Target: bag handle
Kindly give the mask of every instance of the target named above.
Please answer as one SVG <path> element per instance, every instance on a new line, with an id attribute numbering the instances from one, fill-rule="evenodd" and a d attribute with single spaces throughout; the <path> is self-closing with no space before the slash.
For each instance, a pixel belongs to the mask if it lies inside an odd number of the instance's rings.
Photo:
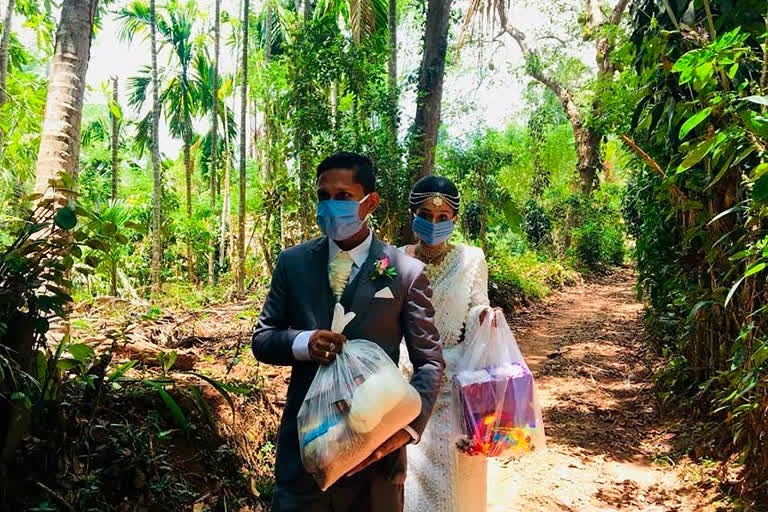
<path id="1" fill-rule="evenodd" d="M 352 312 L 345 313 L 344 307 L 341 303 L 337 302 L 335 306 L 334 311 L 331 327 L 331 331 L 338 334 L 341 334 L 348 324 L 355 318 L 356 314 Z"/>

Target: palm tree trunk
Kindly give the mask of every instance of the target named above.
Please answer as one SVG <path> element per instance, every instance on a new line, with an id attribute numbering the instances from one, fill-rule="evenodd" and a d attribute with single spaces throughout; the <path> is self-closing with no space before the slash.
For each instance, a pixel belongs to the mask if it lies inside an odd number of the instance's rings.
<path id="1" fill-rule="evenodd" d="M 118 296 L 117 285 L 118 274 L 117 269 L 117 262 L 113 260 L 110 264 L 111 284 L 110 288 L 111 290 L 111 296 L 116 297 Z"/>
<path id="2" fill-rule="evenodd" d="M 245 213 L 246 191 L 246 132 L 245 128 L 246 122 L 248 75 L 248 39 L 249 17 L 249 0 L 244 0 L 242 50 L 242 68 L 240 134 L 240 156 L 238 222 L 238 260 L 237 283 L 237 296 L 242 299 L 245 294 L 244 284 L 245 280 Z"/>
<path id="3" fill-rule="evenodd" d="M 153 185 L 152 202 L 153 206 L 152 227 L 152 259 L 151 274 L 152 290 L 154 294 L 160 291 L 160 277 L 159 273 L 162 256 L 161 238 L 161 182 L 159 140 L 159 127 L 160 107 L 158 99 L 158 91 L 159 85 L 157 61 L 157 41 L 155 0 L 150 0 L 151 61 L 152 73 L 152 151 L 151 155 L 153 175 Z"/>
<path id="4" fill-rule="evenodd" d="M 185 175 L 186 209 L 187 220 L 191 219 L 192 215 L 192 173 L 193 175 L 191 152 L 191 132 L 184 135 L 184 142 L 183 151 L 184 155 Z M 188 278 L 190 283 L 194 282 L 194 272 L 193 261 L 192 242 L 188 237 L 186 247 L 186 254 Z"/>
<path id="5" fill-rule="evenodd" d="M 9 55 L 9 42 L 11 30 L 11 25 L 15 8 L 15 0 L 8 0 L 6 12 L 2 27 L 2 37 L 0 40 L 0 108 L 1 110 L 7 100 L 6 90 Z M 0 130 L 0 137 L 3 135 Z M 2 139 L 0 138 L 0 144 L 2 143 Z"/>
<path id="6" fill-rule="evenodd" d="M 231 158 L 228 141 L 228 137 L 224 137 L 224 153 L 223 157 L 224 163 L 224 184 L 222 194 L 222 210 L 220 218 L 219 260 L 219 267 L 223 268 L 226 257 L 227 227 L 229 219 L 231 206 L 230 207 L 231 179 L 231 165 L 230 167 Z M 223 124 L 224 133 L 228 133 L 228 117 L 224 115 Z"/>
<path id="7" fill-rule="evenodd" d="M 118 145 L 119 147 L 119 119 L 114 113 L 110 111 L 111 122 L 112 126 L 111 143 L 112 169 L 112 199 L 116 200 L 118 196 L 119 176 Z M 113 87 L 113 98 L 114 108 L 117 108 L 118 102 L 118 78 L 116 77 L 112 77 Z"/>
<path id="8" fill-rule="evenodd" d="M 210 191 L 211 211 L 215 213 L 216 203 L 217 145 L 218 86 L 218 72 L 220 48 L 220 0 L 216 0 L 215 5 L 214 28 L 214 57 L 211 90 L 212 105 L 211 112 L 211 143 L 209 173 L 210 177 Z M 215 279 L 214 258 L 214 252 L 212 248 L 208 255 L 208 284 L 212 285 Z"/>
<path id="9" fill-rule="evenodd" d="M 60 21 L 57 32 L 55 48 L 51 66 L 41 138 L 37 164 L 36 191 L 49 198 L 54 198 L 61 203 L 71 200 L 71 194 L 67 192 L 59 195 L 49 183 L 61 173 L 68 174 L 72 182 L 76 183 L 79 162 L 80 136 L 84 95 L 86 86 L 86 76 L 90 53 L 93 22 L 98 0 L 63 0 Z"/>
<path id="10" fill-rule="evenodd" d="M 416 170 L 416 179 L 432 173 L 434 166 L 434 156 L 440 120 L 445 63 L 448 44 L 447 40 L 452 0 L 429 0 L 428 4 L 423 53 L 417 95 L 417 109 L 412 128 L 413 137 L 410 148 L 409 167 Z"/>

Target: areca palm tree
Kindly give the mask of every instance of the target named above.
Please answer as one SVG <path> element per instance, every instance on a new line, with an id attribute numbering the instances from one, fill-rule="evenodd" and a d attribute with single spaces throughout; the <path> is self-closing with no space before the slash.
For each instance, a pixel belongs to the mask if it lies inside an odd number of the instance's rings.
<path id="1" fill-rule="evenodd" d="M 314 16 L 319 17 L 331 15 L 338 19 L 342 19 L 351 33 L 356 43 L 371 36 L 378 30 L 388 26 L 388 0 L 321 0 L 314 11 Z"/>
<path id="2" fill-rule="evenodd" d="M 173 2 L 156 15 L 156 25 L 160 38 L 161 46 L 170 50 L 169 65 L 163 69 L 162 76 L 154 87 L 157 91 L 159 108 L 163 113 L 172 136 L 182 140 L 185 170 L 186 212 L 189 218 L 192 214 L 192 167 L 191 150 L 193 135 L 193 121 L 201 109 L 202 93 L 198 79 L 192 76 L 195 53 L 193 33 L 194 20 L 199 13 L 195 1 L 189 1 L 183 4 Z M 137 0 L 122 10 L 119 16 L 123 23 L 120 36 L 129 40 L 144 29 L 152 22 L 147 5 L 143 0 Z M 153 86 L 152 70 L 144 67 L 137 76 L 129 79 L 130 105 L 138 111 L 144 107 L 148 89 Z M 190 281 L 193 277 L 191 242 L 187 242 L 187 265 Z M 153 113 L 149 111 L 139 124 L 139 133 L 148 126 Z M 146 138 L 140 136 L 138 140 L 139 144 Z"/>
<path id="3" fill-rule="evenodd" d="M 157 61 L 159 50 L 157 42 L 157 32 L 158 26 L 155 0 L 149 0 L 149 4 L 139 1 L 132 4 L 118 16 L 123 22 L 123 26 L 120 32 L 120 37 L 124 40 L 132 41 L 137 33 L 143 33 L 146 37 L 148 31 L 151 44 L 151 64 L 147 83 L 151 85 L 151 112 L 149 122 L 145 127 L 151 141 L 151 159 L 153 175 L 152 214 L 152 256 L 151 277 L 153 293 L 160 290 L 160 277 L 159 270 L 162 253 L 160 241 L 160 193 L 161 185 L 159 142 L 159 122 L 160 110 L 158 94 L 159 82 Z"/>

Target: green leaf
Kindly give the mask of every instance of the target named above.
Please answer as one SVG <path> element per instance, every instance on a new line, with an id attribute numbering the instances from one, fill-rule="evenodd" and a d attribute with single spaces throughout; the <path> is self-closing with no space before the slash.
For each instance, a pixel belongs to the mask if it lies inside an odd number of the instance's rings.
<path id="1" fill-rule="evenodd" d="M 754 184 L 752 188 L 752 197 L 754 201 L 761 203 L 768 203 L 768 174 L 767 174 L 760 177 Z"/>
<path id="2" fill-rule="evenodd" d="M 747 270 L 744 275 L 744 277 L 748 277 L 753 275 L 761 271 L 766 268 L 767 264 L 763 262 L 759 262 L 750 266 Z"/>
<path id="3" fill-rule="evenodd" d="M 24 406 L 27 410 L 31 409 L 32 404 L 29 398 L 25 393 L 21 392 L 15 392 L 10 395 L 10 399 L 13 401 L 18 401 L 22 402 Z"/>
<path id="4" fill-rule="evenodd" d="M 736 291 L 740 285 L 744 280 L 747 276 L 742 276 L 732 287 L 727 295 L 726 299 L 723 306 L 727 307 L 729 303 Z"/>
<path id="5" fill-rule="evenodd" d="M 709 221 L 708 225 L 710 225 L 718 220 L 723 217 L 731 213 L 742 210 L 745 210 L 745 207 L 740 205 L 736 205 L 736 206 L 730 208 L 722 212 L 721 212 Z"/>
<path id="6" fill-rule="evenodd" d="M 699 310 L 708 305 L 713 304 L 713 301 L 707 300 L 703 301 L 701 301 L 696 304 L 692 309 L 688 316 L 688 321 L 690 321 L 694 319 Z"/>
<path id="7" fill-rule="evenodd" d="M 117 227 L 113 222 L 109 221 L 106 221 L 102 226 L 102 230 L 104 234 L 108 235 L 112 235 L 116 233 L 117 231 Z"/>
<path id="8" fill-rule="evenodd" d="M 205 399 L 201 390 L 198 386 L 192 386 L 191 390 L 196 404 L 203 415 L 206 419 L 211 425 L 215 424 L 215 420 L 210 408 L 210 407 Z"/>
<path id="9" fill-rule="evenodd" d="M 755 180 L 767 173 L 768 173 L 768 163 L 763 163 L 759 165 L 753 170 L 752 176 Z"/>
<path id="10" fill-rule="evenodd" d="M 72 344 L 67 347 L 67 351 L 79 362 L 84 362 L 94 357 L 95 355 L 94 350 L 90 346 L 82 344 Z"/>
<path id="11" fill-rule="evenodd" d="M 161 398 L 171 414 L 174 420 L 182 429 L 187 430 L 189 427 L 189 423 L 180 407 L 170 394 L 166 391 L 162 385 L 156 382 L 149 380 L 145 380 L 144 382 L 156 389 Z"/>
<path id="12" fill-rule="evenodd" d="M 62 229 L 66 230 L 70 230 L 74 228 L 77 224 L 77 218 L 73 210 L 69 207 L 64 207 L 59 209 L 56 213 L 54 217 L 54 221 L 57 226 Z"/>
<path id="13" fill-rule="evenodd" d="M 690 118 L 681 126 L 679 134 L 679 139 L 683 140 L 688 133 L 711 115 L 712 107 L 707 107 Z"/>
<path id="14" fill-rule="evenodd" d="M 703 141 L 695 146 L 686 156 L 682 163 L 680 165 L 677 170 L 678 173 L 682 172 L 692 167 L 702 160 L 708 153 L 714 144 L 716 139 L 713 138 L 708 140 Z"/>
<path id="15" fill-rule="evenodd" d="M 741 101 L 748 101 L 756 104 L 763 105 L 768 105 L 768 96 L 764 96 L 752 95 L 754 96 L 749 96 L 741 99 Z"/>
<path id="16" fill-rule="evenodd" d="M 126 373 L 134 366 L 139 362 L 136 360 L 132 360 L 123 364 L 116 368 L 114 372 L 107 377 L 109 381 L 115 381 L 120 378 Z"/>
<path id="17" fill-rule="evenodd" d="M 194 372 L 191 373 L 212 385 L 227 402 L 230 405 L 233 417 L 233 423 L 235 419 L 235 405 L 230 395 L 221 383 L 211 378 L 201 374 Z"/>

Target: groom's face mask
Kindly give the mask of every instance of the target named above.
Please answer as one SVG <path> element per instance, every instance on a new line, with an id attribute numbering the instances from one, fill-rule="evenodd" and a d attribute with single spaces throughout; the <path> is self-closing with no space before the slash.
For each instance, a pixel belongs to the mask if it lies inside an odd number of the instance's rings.
<path id="1" fill-rule="evenodd" d="M 317 190 L 318 200 L 316 215 L 317 224 L 323 233 L 333 240 L 339 241 L 349 239 L 362 230 L 365 220 L 373 211 L 377 205 L 378 196 L 375 192 L 363 196 L 364 192 L 363 186 L 356 181 L 354 171 L 342 170 L 332 170 L 324 173 L 319 177 Z"/>
<path id="2" fill-rule="evenodd" d="M 368 199 L 369 195 L 366 195 L 361 201 L 349 200 L 326 200 L 318 202 L 316 215 L 317 223 L 322 232 L 333 240 L 345 240 L 360 232 L 363 227 L 364 219 L 361 219 L 360 212 L 360 205 Z"/>

